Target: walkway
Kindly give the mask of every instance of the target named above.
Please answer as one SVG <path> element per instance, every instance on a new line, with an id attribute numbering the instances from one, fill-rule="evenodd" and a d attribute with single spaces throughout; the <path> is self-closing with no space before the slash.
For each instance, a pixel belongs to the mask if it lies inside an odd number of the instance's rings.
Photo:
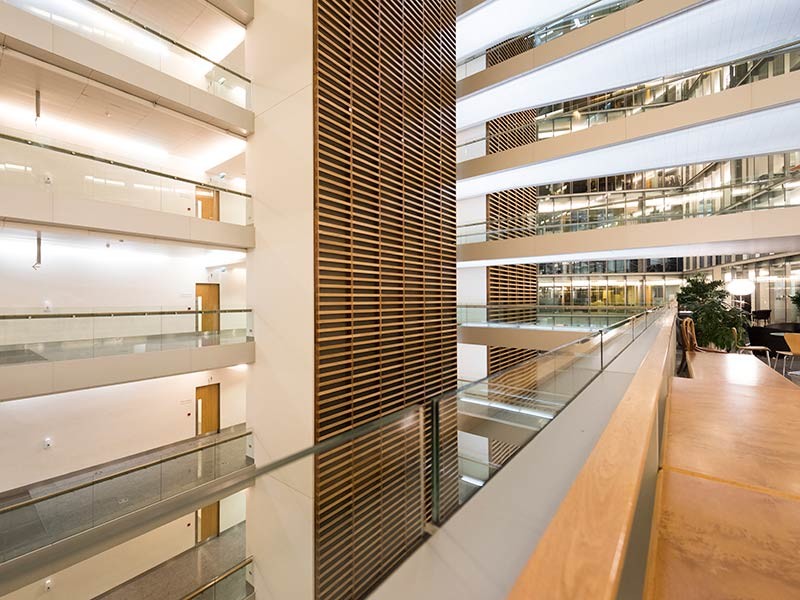
<path id="1" fill-rule="evenodd" d="M 235 566 L 245 559 L 245 523 L 242 522 L 224 531 L 220 535 L 190 549 L 101 595 L 94 600 L 179 600 Z M 242 600 L 252 593 L 252 587 L 246 582 L 244 570 L 240 570 L 223 580 L 224 586 L 219 584 L 216 596 L 212 596 L 207 592 L 208 597 L 226 600 Z"/>

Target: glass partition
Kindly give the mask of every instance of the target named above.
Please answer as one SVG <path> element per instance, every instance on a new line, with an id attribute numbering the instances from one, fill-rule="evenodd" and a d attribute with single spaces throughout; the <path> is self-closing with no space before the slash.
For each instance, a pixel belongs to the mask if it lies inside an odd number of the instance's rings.
<path id="1" fill-rule="evenodd" d="M 201 444 L 194 448 L 158 458 L 114 473 L 95 472 L 78 484 L 58 482 L 29 487 L 24 499 L 18 495 L 7 499 L 0 504 L 0 561 L 4 562 L 179 494 L 183 492 L 253 465 L 251 436 L 249 431 Z"/>
<path id="2" fill-rule="evenodd" d="M 6 194 L 24 198 L 37 194 L 54 201 L 78 198 L 128 206 L 190 217 L 210 219 L 240 225 L 252 224 L 252 200 L 249 194 L 212 185 L 122 164 L 21 138 L 0 134 L 0 185 Z"/>
<path id="3" fill-rule="evenodd" d="M 85 0 L 2 0 L 49 22 L 54 26 L 65 29 L 135 60 L 141 63 L 244 108 L 250 108 L 250 83 L 249 79 L 152 29 L 101 5 Z"/>
<path id="4" fill-rule="evenodd" d="M 156 307 L 148 309 L 127 310 L 123 308 L 70 311 L 64 308 L 53 312 L 33 311 L 29 309 L 2 309 L 0 316 L 0 365 L 92 358 L 107 356 L 239 343 L 253 341 L 252 309 L 194 310 L 181 310 Z"/>

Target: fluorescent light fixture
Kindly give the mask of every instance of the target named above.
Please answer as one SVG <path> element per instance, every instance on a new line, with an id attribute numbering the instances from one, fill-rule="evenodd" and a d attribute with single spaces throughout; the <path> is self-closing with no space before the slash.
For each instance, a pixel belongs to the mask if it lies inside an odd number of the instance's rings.
<path id="1" fill-rule="evenodd" d="M 725 286 L 728 293 L 734 296 L 743 296 L 752 295 L 755 290 L 755 283 L 749 279 L 733 279 Z"/>
<path id="2" fill-rule="evenodd" d="M 502 403 L 464 395 L 460 395 L 459 401 L 483 406 L 508 412 L 512 412 L 549 420 L 553 419 L 554 415 L 552 413 L 539 410 L 526 408 L 519 406 Z"/>
<path id="3" fill-rule="evenodd" d="M 795 0 L 771 0 L 767 11 L 762 3 L 751 0 L 715 0 L 617 37 L 506 80 L 499 84 L 462 98 L 457 102 L 457 127 L 463 128 L 493 119 L 499 116 L 538 106 L 544 106 L 568 99 L 585 97 L 602 91 L 626 87 L 662 76 L 691 72 L 717 64 L 722 64 L 795 41 L 800 30 L 800 3 Z M 476 19 L 469 28 L 492 30 L 497 27 L 488 11 L 519 3 L 503 17 L 510 21 L 521 19 L 525 23 L 525 16 L 542 8 L 541 3 L 534 5 L 528 0 L 496 0 L 469 14 L 458 22 L 458 34 L 478 38 L 480 33 L 468 33 L 460 28 L 467 17 Z M 689 47 L 692 51 L 678 51 L 674 49 Z M 485 15 L 485 22 L 481 22 L 481 14 Z"/>
<path id="4" fill-rule="evenodd" d="M 457 181 L 457 198 L 468 198 L 510 189 L 626 173 L 747 156 L 785 152 L 796 150 L 800 136 L 800 101 L 791 104 L 751 113 L 602 148 L 565 156 L 542 162 L 528 164 Z"/>

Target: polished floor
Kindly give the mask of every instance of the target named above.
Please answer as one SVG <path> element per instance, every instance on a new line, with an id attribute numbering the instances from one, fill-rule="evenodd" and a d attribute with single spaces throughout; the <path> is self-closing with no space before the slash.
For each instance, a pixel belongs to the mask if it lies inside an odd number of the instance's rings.
<path id="1" fill-rule="evenodd" d="M 0 346 L 0 365 L 7 365 L 46 361 L 56 361 L 82 359 L 118 355 L 223 345 L 253 341 L 245 329 L 234 329 L 217 332 L 189 332 L 172 334 L 63 341 Z"/>
<path id="2" fill-rule="evenodd" d="M 201 443 L 208 444 L 211 440 L 206 436 L 200 440 L 192 439 L 160 449 L 115 461 L 93 470 L 88 470 L 39 483 L 4 494 L 0 500 L 0 509 L 30 499 L 43 498 L 30 505 L 0 513 L 0 561 L 8 560 L 70 536 L 253 464 L 252 459 L 247 456 L 247 437 L 240 437 L 178 456 L 174 455 L 191 450 Z M 98 479 L 139 465 L 143 467 L 110 479 L 93 482 Z M 228 431 L 218 434 L 223 441 L 232 434 Z"/>
<path id="3" fill-rule="evenodd" d="M 95 598 L 97 600 L 180 600 L 240 563 L 245 559 L 245 523 L 240 523 L 224 531 L 220 535 L 192 548 L 140 575 Z M 252 587 L 246 582 L 244 570 L 238 570 L 198 597 L 219 600 L 243 600 L 253 593 Z"/>

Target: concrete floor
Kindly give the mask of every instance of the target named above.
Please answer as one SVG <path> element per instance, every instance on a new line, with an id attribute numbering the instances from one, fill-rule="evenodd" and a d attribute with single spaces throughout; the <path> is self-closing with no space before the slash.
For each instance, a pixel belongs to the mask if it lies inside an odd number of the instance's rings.
<path id="1" fill-rule="evenodd" d="M 219 332 L 190 332 L 173 334 L 93 339 L 10 345 L 0 346 L 0 365 L 17 364 L 32 362 L 83 359 L 96 357 L 159 351 L 247 342 L 252 341 L 253 337 L 248 337 L 246 329 L 232 329 Z"/>
<path id="2" fill-rule="evenodd" d="M 240 523 L 223 532 L 219 536 L 192 548 L 140 575 L 95 598 L 95 600 L 178 600 L 196 590 L 245 559 L 245 523 Z M 241 569 L 223 580 L 198 598 L 221 600 L 244 600 L 254 590 L 245 580 L 245 569 Z"/>
<path id="3" fill-rule="evenodd" d="M 0 513 L 0 561 L 8 560 L 118 517 L 252 464 L 252 459 L 247 457 L 247 438 L 243 437 L 158 463 L 124 475 L 38 502 L 32 505 L 5 513 Z M 41 497 L 135 465 L 162 459 L 210 440 L 206 437 L 201 440 L 190 439 L 171 446 L 167 449 L 159 449 L 103 465 L 102 469 L 85 471 L 55 479 L 4 495 L 1 506 L 12 504 L 28 498 Z"/>

